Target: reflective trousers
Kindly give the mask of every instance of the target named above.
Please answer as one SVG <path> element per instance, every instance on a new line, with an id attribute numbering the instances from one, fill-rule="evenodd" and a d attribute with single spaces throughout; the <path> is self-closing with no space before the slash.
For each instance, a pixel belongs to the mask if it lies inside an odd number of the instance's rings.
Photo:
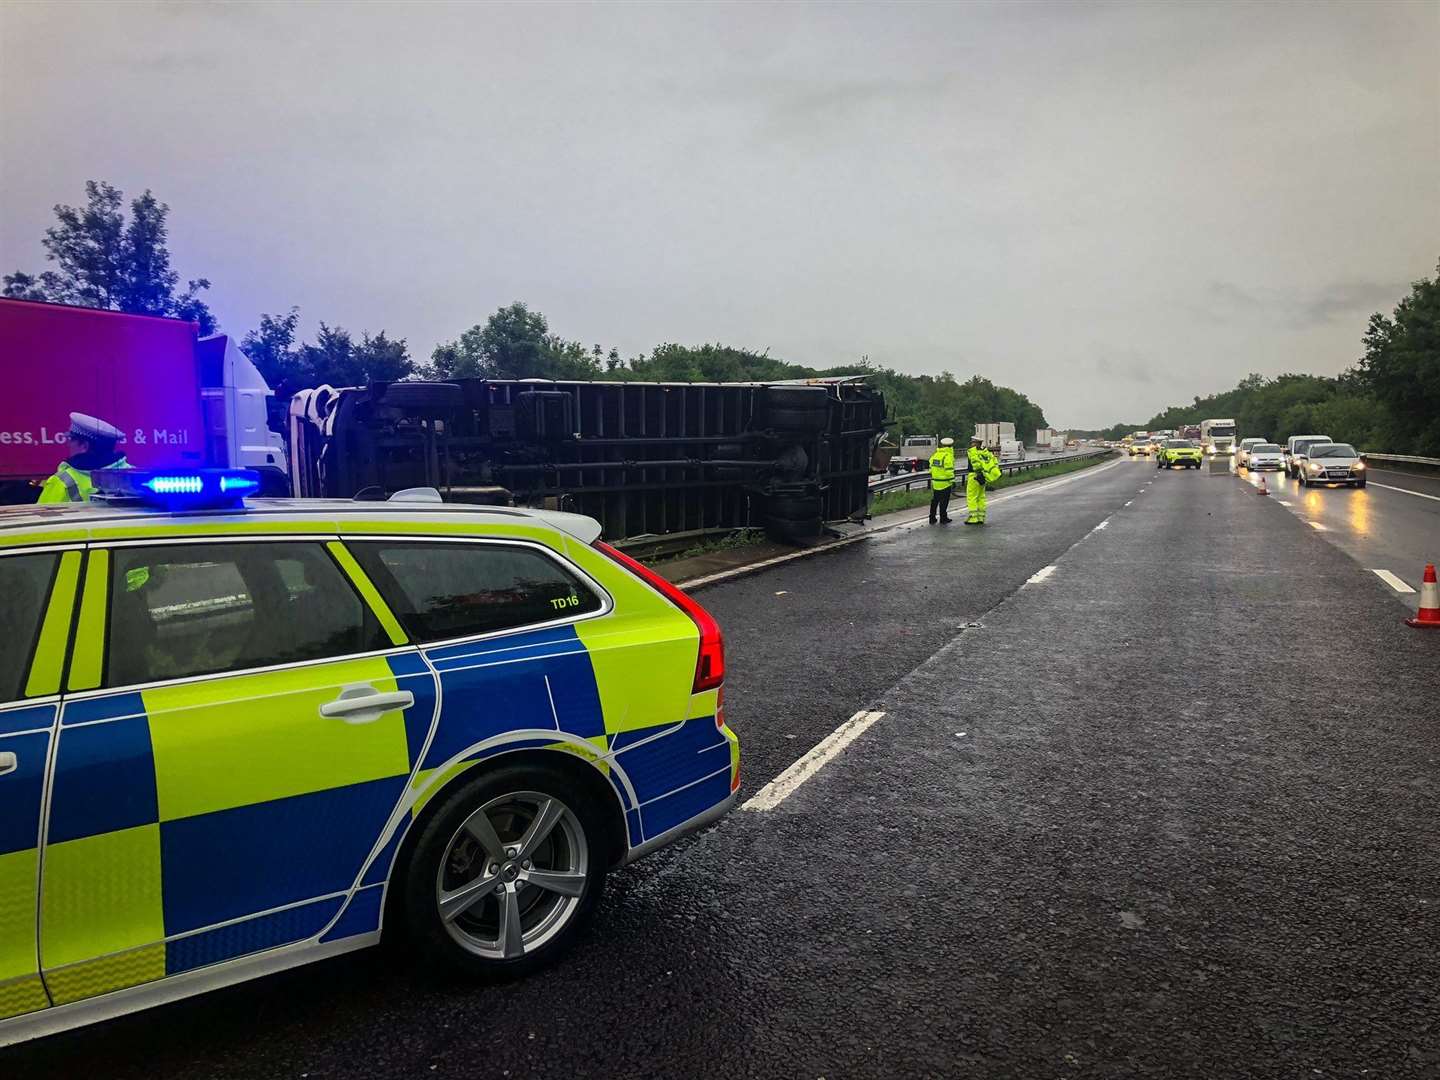
<path id="1" fill-rule="evenodd" d="M 987 492 L 985 487 L 979 482 L 975 474 L 972 472 L 967 475 L 966 482 L 967 520 L 973 522 L 985 522 Z"/>

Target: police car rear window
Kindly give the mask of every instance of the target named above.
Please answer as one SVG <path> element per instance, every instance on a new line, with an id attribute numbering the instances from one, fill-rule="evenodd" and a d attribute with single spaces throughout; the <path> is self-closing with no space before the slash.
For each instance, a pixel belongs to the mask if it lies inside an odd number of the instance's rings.
<path id="1" fill-rule="evenodd" d="M 553 559 L 533 549 L 517 545 L 486 543 L 436 543 L 401 541 L 350 542 L 349 547 L 414 641 L 431 642 L 523 627 L 595 612 L 602 607 L 602 598 Z"/>
<path id="2" fill-rule="evenodd" d="M 0 650 L 0 701 L 16 700 L 20 697 L 28 663 L 38 637 L 44 609 L 58 557 L 54 552 L 0 557 L 0 626 L 5 627 L 6 643 Z"/>
<path id="3" fill-rule="evenodd" d="M 105 685 L 119 686 L 320 659 L 384 649 L 390 644 L 372 611 L 362 601 L 321 544 L 307 542 L 239 543 L 116 548 L 113 553 Z"/>

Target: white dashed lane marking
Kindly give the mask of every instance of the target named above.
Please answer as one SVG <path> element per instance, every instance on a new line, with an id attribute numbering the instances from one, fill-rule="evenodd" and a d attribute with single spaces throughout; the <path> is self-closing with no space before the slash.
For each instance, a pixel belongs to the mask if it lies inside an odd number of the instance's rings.
<path id="1" fill-rule="evenodd" d="M 1307 524 L 1312 528 L 1318 531 L 1329 531 L 1328 527 L 1320 522 L 1312 521 L 1308 521 Z"/>
<path id="2" fill-rule="evenodd" d="M 876 722 L 886 714 L 882 711 L 863 711 L 857 713 L 761 789 L 741 806 L 742 810 L 765 811 L 774 809 Z"/>
<path id="3" fill-rule="evenodd" d="M 1037 584 L 1041 583 L 1051 576 L 1057 568 L 1056 565 L 1052 564 L 1043 568 L 1027 579 L 1027 584 Z"/>
<path id="4" fill-rule="evenodd" d="M 1371 571 L 1398 593 L 1405 594 L 1412 594 L 1417 591 L 1393 573 L 1385 569 L 1371 568 Z"/>

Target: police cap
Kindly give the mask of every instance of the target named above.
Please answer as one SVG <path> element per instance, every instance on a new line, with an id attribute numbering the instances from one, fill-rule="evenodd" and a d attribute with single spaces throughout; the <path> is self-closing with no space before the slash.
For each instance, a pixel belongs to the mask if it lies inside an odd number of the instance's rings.
<path id="1" fill-rule="evenodd" d="M 70 425 L 69 436 L 93 442 L 104 442 L 115 443 L 123 439 L 123 433 L 111 424 L 99 418 L 78 412 L 69 413 Z"/>
<path id="2" fill-rule="evenodd" d="M 954 439 L 950 437 L 945 437 L 940 440 L 940 445 L 945 446 L 954 446 Z"/>

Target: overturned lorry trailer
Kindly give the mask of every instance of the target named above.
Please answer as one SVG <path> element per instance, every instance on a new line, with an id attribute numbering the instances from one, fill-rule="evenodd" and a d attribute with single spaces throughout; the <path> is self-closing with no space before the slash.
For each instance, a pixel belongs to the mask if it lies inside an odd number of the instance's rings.
<path id="1" fill-rule="evenodd" d="M 880 393 L 856 378 L 777 383 L 667 383 L 465 379 L 442 383 L 401 382 L 338 390 L 325 386 L 303 391 L 290 402 L 291 481 L 296 495 L 382 498 L 407 487 L 436 487 L 448 501 L 512 504 L 574 511 L 599 519 L 610 538 L 724 528 L 763 527 L 773 536 L 798 540 L 819 535 L 824 521 L 862 517 L 867 507 L 872 455 L 885 426 L 884 401 Z"/>

